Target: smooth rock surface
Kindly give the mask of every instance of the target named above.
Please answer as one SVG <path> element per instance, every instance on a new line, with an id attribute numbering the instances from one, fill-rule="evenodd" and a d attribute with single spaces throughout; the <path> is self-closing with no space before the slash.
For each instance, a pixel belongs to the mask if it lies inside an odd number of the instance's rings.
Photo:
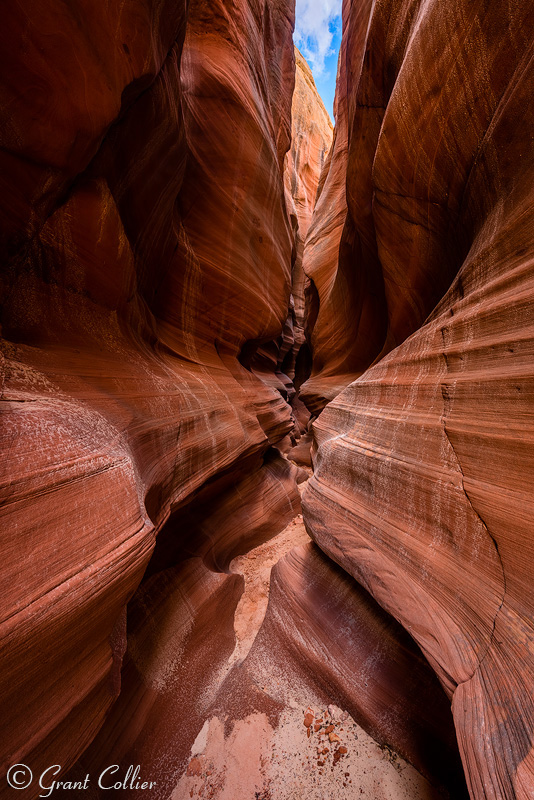
<path id="1" fill-rule="evenodd" d="M 297 388 L 307 375 L 309 360 L 307 349 L 299 353 L 305 342 L 305 291 L 309 282 L 304 273 L 302 264 L 305 242 L 315 208 L 322 168 L 330 153 L 333 136 L 332 122 L 317 91 L 311 70 L 299 50 L 295 47 L 296 74 L 292 106 L 292 130 L 291 147 L 287 155 L 284 175 L 288 208 L 292 209 L 293 220 L 297 223 L 295 259 L 293 267 L 292 292 L 294 304 L 292 317 L 293 345 L 284 362 L 284 370 L 294 381 Z"/>
<path id="2" fill-rule="evenodd" d="M 526 800 L 534 795 L 534 760 L 532 538 L 534 458 L 531 412 L 534 392 L 534 230 L 532 219 L 534 156 L 532 95 L 534 12 L 528 4 L 497 2 L 488 6 L 461 0 L 421 3 L 381 0 L 376 3 L 344 2 L 345 27 L 338 101 L 349 111 L 346 174 L 347 219 L 341 240 L 353 239 L 346 258 L 342 247 L 337 267 L 312 274 L 319 296 L 319 311 L 313 331 L 317 360 L 304 399 L 314 410 L 332 400 L 315 423 L 315 471 L 304 498 L 304 517 L 315 540 L 327 554 L 349 572 L 413 635 L 449 694 L 469 788 L 473 798 Z M 329 340 L 329 328 L 345 331 L 345 308 L 330 303 L 330 287 L 343 279 L 349 264 L 356 282 L 377 282 L 359 293 L 359 308 L 373 307 L 375 341 L 369 338 L 363 316 L 353 336 L 348 370 L 338 339 L 331 341 L 339 359 L 322 356 L 321 342 Z M 317 249 L 334 247 L 330 239 L 311 236 L 333 220 L 333 209 L 318 210 L 310 234 L 310 260 Z M 359 378 L 333 400 L 333 390 L 351 378 Z M 323 195 L 337 161 L 335 148 Z M 336 213 L 346 214 L 341 199 Z"/>
<path id="3" fill-rule="evenodd" d="M 311 696 L 316 704 L 334 703 L 346 710 L 380 745 L 387 745 L 405 758 L 434 783 L 456 800 L 467 796 L 456 740 L 450 705 L 431 668 L 405 630 L 381 608 L 358 583 L 323 554 L 316 545 L 310 542 L 294 549 L 277 563 L 272 573 L 267 616 L 244 666 L 277 701 L 290 703 L 293 698 L 301 703 Z M 343 739 L 351 751 L 358 747 L 351 735 Z M 308 715 L 303 724 L 313 723 L 313 715 Z M 332 736 L 336 731 L 326 728 Z"/>
<path id="4" fill-rule="evenodd" d="M 240 363 L 242 349 L 280 337 L 289 310 L 294 233 L 284 199 L 284 159 L 290 143 L 294 60 L 291 3 L 244 1 L 109 3 L 100 9 L 54 2 L 10 8 L 3 21 L 1 66 L 3 79 L 0 225 L 2 250 L 0 487 L 3 558 L 0 637 L 3 655 L 1 767 L 24 761 L 35 773 L 56 762 L 66 770 L 93 739 L 120 690 L 127 631 L 125 607 L 138 586 L 153 553 L 156 534 L 208 486 L 209 506 L 188 512 L 195 522 L 175 535 L 180 557 L 157 567 L 182 603 L 190 590 L 189 610 L 210 608 L 210 598 L 224 595 L 229 621 L 236 601 L 236 579 L 215 574 L 200 558 L 227 560 L 267 535 L 299 510 L 294 470 L 271 448 L 293 430 L 291 411 L 283 396 Z M 213 485 L 234 511 L 252 494 L 254 523 L 244 533 L 238 513 L 234 529 L 217 527 L 221 547 L 211 546 L 206 512 L 215 508 Z M 148 575 L 141 594 L 157 616 L 160 590 Z M 200 559 L 198 581 L 183 577 L 184 557 Z M 148 651 L 135 660 L 131 653 L 124 669 L 129 673 L 151 656 Z M 226 495 L 235 482 L 242 494 Z M 36 795 L 35 785 L 20 797 Z"/>

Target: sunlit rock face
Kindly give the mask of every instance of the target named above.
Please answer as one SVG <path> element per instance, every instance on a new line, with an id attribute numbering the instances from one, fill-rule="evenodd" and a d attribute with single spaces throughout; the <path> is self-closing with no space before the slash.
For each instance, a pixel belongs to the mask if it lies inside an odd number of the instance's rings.
<path id="1" fill-rule="evenodd" d="M 311 70 L 299 50 L 295 46 L 295 86 L 292 104 L 292 134 L 291 147 L 287 155 L 285 178 L 286 186 L 293 201 L 298 221 L 300 238 L 305 240 L 313 215 L 321 172 L 331 147 L 333 134 L 332 123 L 317 91 Z"/>
<path id="2" fill-rule="evenodd" d="M 265 713 L 275 728 L 298 679 L 301 694 L 346 705 L 380 742 L 392 743 L 426 774 L 451 788 L 456 753 L 445 689 L 451 701 L 466 775 L 473 798 L 528 800 L 533 794 L 532 542 L 533 260 L 532 188 L 534 175 L 532 89 L 534 13 L 527 4 L 383 0 L 345 0 L 335 137 L 305 62 L 292 45 L 292 0 L 151 0 L 107 3 L 103 9 L 52 1 L 5 10 L 1 34 L 0 221 L 1 276 L 0 463 L 2 714 L 1 768 L 22 761 L 37 774 L 55 762 L 83 778 L 87 770 L 142 762 L 163 793 L 172 794 L 209 715 L 240 721 L 253 712 Z M 300 510 L 297 468 L 284 457 L 308 421 L 293 388 L 309 375 L 300 393 L 315 421 L 315 473 L 304 496 L 305 521 L 317 544 L 289 553 L 275 568 L 266 620 L 243 663 L 235 663 L 235 613 L 244 585 L 229 563 L 286 526 Z"/>
<path id="3" fill-rule="evenodd" d="M 55 762 L 67 769 L 95 736 L 120 689 L 127 630 L 125 607 L 140 581 L 154 550 L 155 538 L 168 520 L 191 519 L 164 540 L 170 560 L 151 568 L 175 570 L 162 578 L 172 590 L 183 574 L 186 593 L 193 585 L 190 615 L 223 597 L 220 614 L 226 619 L 236 601 L 236 579 L 214 578 L 211 570 L 251 544 L 243 541 L 243 510 L 248 491 L 254 495 L 253 524 L 247 529 L 254 541 L 269 534 L 299 510 L 294 471 L 273 447 L 293 429 L 292 412 L 281 396 L 239 362 L 246 344 L 278 338 L 288 314 L 294 236 L 284 197 L 283 167 L 290 140 L 294 62 L 291 2 L 153 1 L 79 8 L 55 2 L 5 10 L 2 32 L 2 67 L 7 88 L 2 98 L 1 207 L 2 252 L 1 477 L 3 557 L 2 610 L 2 766 L 25 761 L 36 773 Z M 208 505 L 184 512 L 205 485 L 211 486 Z M 177 566 L 194 547 L 197 532 L 203 548 L 192 566 Z M 213 486 L 221 492 L 216 544 L 209 526 L 217 508 Z M 147 655 L 129 660 L 152 676 Z M 148 599 L 149 578 L 143 596 L 147 608 L 158 607 L 159 595 Z M 138 612 L 127 623 L 136 631 Z"/>
<path id="4" fill-rule="evenodd" d="M 278 388 L 291 400 L 297 424 L 297 433 L 304 428 L 309 416 L 305 408 L 293 392 L 292 382 L 297 389 L 309 372 L 309 353 L 306 347 L 298 356 L 305 341 L 305 304 L 304 299 L 306 279 L 302 269 L 304 243 L 314 210 L 322 168 L 331 148 L 333 126 L 315 85 L 311 70 L 299 50 L 295 46 L 295 83 L 292 104 L 291 148 L 286 155 L 284 174 L 286 201 L 295 237 L 294 243 L 292 277 L 292 296 L 289 314 L 281 339 L 264 344 L 256 352 L 251 365 L 254 372 L 262 376 L 263 380 L 269 382 L 274 371 L 278 378 Z"/>
<path id="5" fill-rule="evenodd" d="M 333 132 L 332 123 L 316 88 L 311 70 L 299 50 L 295 46 L 295 86 L 292 104 L 292 130 L 291 147 L 287 155 L 284 176 L 287 203 L 295 231 L 295 244 L 292 283 L 292 305 L 287 323 L 291 335 L 288 343 L 279 350 L 280 370 L 292 380 L 297 390 L 310 373 L 310 355 L 305 333 L 305 293 L 309 288 L 309 281 L 304 274 L 302 264 L 304 244 L 315 206 L 323 166 L 331 151 Z M 309 412 L 296 394 L 291 400 L 298 433 L 304 433 L 309 419 Z M 309 463 L 309 442 L 304 441 L 301 445 L 304 455 L 300 456 L 293 450 L 291 457 Z"/>
<path id="6" fill-rule="evenodd" d="M 314 415 L 369 365 L 382 346 L 384 322 L 380 272 L 375 259 L 373 236 L 357 236 L 353 219 L 347 211 L 347 175 L 351 173 L 348 151 L 353 115 L 354 93 L 365 52 L 367 26 L 371 9 L 369 4 L 363 3 L 353 12 L 357 17 L 349 30 L 347 24 L 348 6 L 344 7 L 344 30 L 339 59 L 335 105 L 336 125 L 331 153 L 323 168 L 315 213 L 309 230 L 303 257 L 303 269 L 310 281 L 306 302 L 306 320 L 307 336 L 313 356 L 310 378 L 301 387 L 300 397 Z M 364 178 L 359 167 L 356 171 L 359 182 Z M 361 266 L 355 270 L 355 257 Z M 366 222 L 370 212 L 368 202 Z M 363 202 L 360 193 L 356 200 Z"/>
<path id="7" fill-rule="evenodd" d="M 531 798 L 534 794 L 534 763 L 532 543 L 534 456 L 532 427 L 534 332 L 534 227 L 532 221 L 534 162 L 532 98 L 534 11 L 528 4 L 492 3 L 491 9 L 470 2 L 414 3 L 393 1 L 346 2 L 338 100 L 339 126 L 332 159 L 310 232 L 303 263 L 317 290 L 312 342 L 315 360 L 311 380 L 302 388 L 305 401 L 316 411 L 332 400 L 314 425 L 316 440 L 315 471 L 304 500 L 306 522 L 319 546 L 353 576 L 410 632 L 422 649 L 451 698 L 462 758 L 473 798 Z M 340 252 L 334 267 L 320 256 L 326 252 Z M 336 181 L 331 203 L 320 205 Z M 353 379 L 349 386 L 333 400 L 336 390 Z M 338 144 L 344 130 L 347 148 Z"/>

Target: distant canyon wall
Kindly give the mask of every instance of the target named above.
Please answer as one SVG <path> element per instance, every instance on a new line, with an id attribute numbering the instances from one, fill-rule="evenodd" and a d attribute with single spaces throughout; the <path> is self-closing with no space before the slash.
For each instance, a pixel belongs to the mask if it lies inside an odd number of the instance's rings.
<path id="1" fill-rule="evenodd" d="M 534 84 L 534 10 L 527 4 L 379 0 L 374 3 L 345 0 L 334 149 L 305 248 L 304 263 L 314 294 L 309 305 L 313 369 L 300 394 L 314 414 L 325 408 L 315 423 L 315 472 L 304 498 L 304 516 L 319 547 L 358 580 L 406 628 L 421 647 L 451 699 L 464 768 L 473 798 L 526 800 L 534 795 L 533 515 L 534 458 L 532 412 L 534 400 L 534 157 L 532 88 Z"/>
<path id="2" fill-rule="evenodd" d="M 298 225 L 296 232 L 296 247 L 292 286 L 294 306 L 294 340 L 292 356 L 287 365 L 288 374 L 294 379 L 296 372 L 297 386 L 306 376 L 309 369 L 309 357 L 303 353 L 299 356 L 303 364 L 297 364 L 300 350 L 306 345 L 305 326 L 305 292 L 309 281 L 304 274 L 302 264 L 305 240 L 312 220 L 323 166 L 331 151 L 333 132 L 332 123 L 317 91 L 311 70 L 301 53 L 295 48 L 296 67 L 295 84 L 292 106 L 292 134 L 291 147 L 287 157 L 285 181 L 288 204 Z"/>

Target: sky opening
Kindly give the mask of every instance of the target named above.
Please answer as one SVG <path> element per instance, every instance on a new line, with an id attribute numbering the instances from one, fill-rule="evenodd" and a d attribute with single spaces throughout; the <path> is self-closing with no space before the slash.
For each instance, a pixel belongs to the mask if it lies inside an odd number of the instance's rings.
<path id="1" fill-rule="evenodd" d="M 311 67 L 317 88 L 333 121 L 333 105 L 335 90 L 338 54 L 341 40 L 342 23 L 341 16 L 342 0 L 296 0 L 296 20 L 294 38 L 295 43 Z"/>

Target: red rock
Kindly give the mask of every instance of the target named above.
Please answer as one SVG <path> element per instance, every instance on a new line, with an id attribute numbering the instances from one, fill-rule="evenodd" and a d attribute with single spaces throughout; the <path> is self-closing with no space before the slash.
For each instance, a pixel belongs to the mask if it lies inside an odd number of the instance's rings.
<path id="1" fill-rule="evenodd" d="M 276 564 L 272 571 L 269 605 L 264 623 L 245 663 L 251 673 L 277 666 L 276 654 L 284 651 L 284 674 L 291 685 L 309 687 L 323 704 L 333 702 L 350 713 L 379 742 L 386 741 L 435 783 L 446 786 L 456 800 L 467 797 L 449 702 L 434 673 L 407 632 L 382 609 L 354 579 L 323 555 L 317 546 L 311 544 L 295 549 Z"/>
<path id="2" fill-rule="evenodd" d="M 201 775 L 203 770 L 201 761 L 197 757 L 193 757 L 189 763 L 187 769 L 187 775 L 192 776 L 197 776 Z"/>
<path id="3" fill-rule="evenodd" d="M 307 713 L 304 718 L 304 720 L 303 724 L 308 728 L 312 725 L 314 717 L 312 713 Z"/>
<path id="4" fill-rule="evenodd" d="M 314 211 L 322 166 L 329 153 L 332 143 L 332 123 L 317 91 L 311 70 L 299 51 L 295 48 L 296 73 L 292 109 L 292 134 L 291 147 L 287 155 L 284 177 L 287 201 L 297 224 L 295 259 L 293 267 L 292 290 L 294 305 L 292 316 L 293 341 L 283 369 L 293 378 L 297 370 L 301 383 L 306 366 L 304 350 L 297 365 L 299 352 L 305 342 L 305 304 L 304 297 L 307 280 L 302 267 L 304 244 Z M 307 423 L 309 415 L 298 398 L 293 404 L 297 411 Z"/>
<path id="5" fill-rule="evenodd" d="M 0 40 L 3 82 L 0 135 L 1 362 L 0 490 L 3 557 L 0 689 L 3 713 L 2 766 L 24 760 L 37 775 L 56 760 L 66 771 L 83 752 L 90 767 L 140 758 L 163 793 L 172 794 L 175 763 L 185 762 L 203 721 L 199 701 L 212 696 L 234 644 L 233 617 L 243 580 L 226 572 L 233 557 L 266 540 L 299 509 L 295 470 L 280 453 L 310 463 L 307 415 L 292 386 L 312 371 L 300 394 L 317 418 L 314 428 L 316 472 L 306 493 L 306 523 L 320 546 L 347 574 L 310 548 L 287 557 L 274 572 L 270 610 L 255 648 L 227 693 L 258 701 L 246 679 L 263 645 L 270 658 L 279 651 L 326 706 L 331 689 L 380 740 L 386 736 L 430 777 L 454 772 L 454 748 L 448 706 L 412 640 L 347 575 L 355 577 L 416 640 L 451 699 L 462 756 L 473 798 L 530 798 L 534 791 L 532 539 L 533 247 L 532 51 L 534 14 L 530 4 L 345 0 L 335 142 L 320 179 L 316 160 L 328 150 L 330 128 L 305 64 L 298 54 L 292 149 L 288 157 L 294 65 L 292 3 L 246 0 L 114 2 L 98 7 L 51 2 L 6 8 Z M 306 321 L 300 260 L 308 278 Z"/>
<path id="6" fill-rule="evenodd" d="M 281 337 L 288 312 L 295 235 L 284 199 L 284 157 L 289 146 L 294 64 L 291 9 L 285 3 L 266 5 L 258 16 L 256 3 L 239 0 L 228 17 L 226 2 L 169 2 L 165 0 L 73 7 L 53 1 L 5 11 L 1 36 L 2 101 L 0 230 L 2 251 L 0 487 L 4 558 L 0 638 L 4 656 L 0 685 L 3 713 L 2 765 L 25 760 L 37 775 L 54 762 L 68 769 L 108 719 L 91 757 L 108 756 L 112 740 L 127 753 L 135 730 L 140 748 L 144 719 L 171 707 L 138 683 L 137 665 L 128 658 L 123 670 L 122 718 L 108 715 L 119 691 L 126 630 L 125 608 L 142 580 L 159 599 L 156 576 L 181 566 L 190 555 L 221 571 L 229 558 L 283 527 L 299 509 L 294 472 L 273 447 L 294 429 L 292 411 L 278 391 L 244 366 L 242 354 Z M 204 608 L 199 629 L 219 592 L 205 575 L 186 608 Z M 134 599 L 130 604 L 140 618 L 127 620 L 143 641 L 152 623 Z M 241 582 L 226 576 L 228 617 Z M 178 750 L 185 756 L 194 736 L 192 722 Z M 222 628 L 227 646 L 233 634 L 227 617 Z M 246 496 L 254 498 L 249 514 L 240 506 Z M 146 608 L 155 608 L 143 589 Z"/>
<path id="7" fill-rule="evenodd" d="M 313 331 L 314 367 L 302 397 L 314 412 L 332 400 L 313 426 L 317 443 L 316 470 L 305 494 L 305 523 L 322 549 L 360 582 L 414 637 L 450 696 L 470 793 L 473 798 L 532 797 L 534 793 L 534 663 L 531 651 L 534 610 L 530 585 L 533 568 L 532 535 L 534 462 L 531 447 L 534 339 L 532 263 L 534 252 L 531 217 L 534 170 L 531 42 L 534 34 L 534 14 L 530 5 L 491 4 L 491 12 L 464 0 L 418 5 L 396 0 L 359 3 L 344 2 L 345 29 L 338 91 L 339 133 L 346 132 L 347 152 L 336 149 L 310 231 L 305 267 L 317 290 Z"/>

